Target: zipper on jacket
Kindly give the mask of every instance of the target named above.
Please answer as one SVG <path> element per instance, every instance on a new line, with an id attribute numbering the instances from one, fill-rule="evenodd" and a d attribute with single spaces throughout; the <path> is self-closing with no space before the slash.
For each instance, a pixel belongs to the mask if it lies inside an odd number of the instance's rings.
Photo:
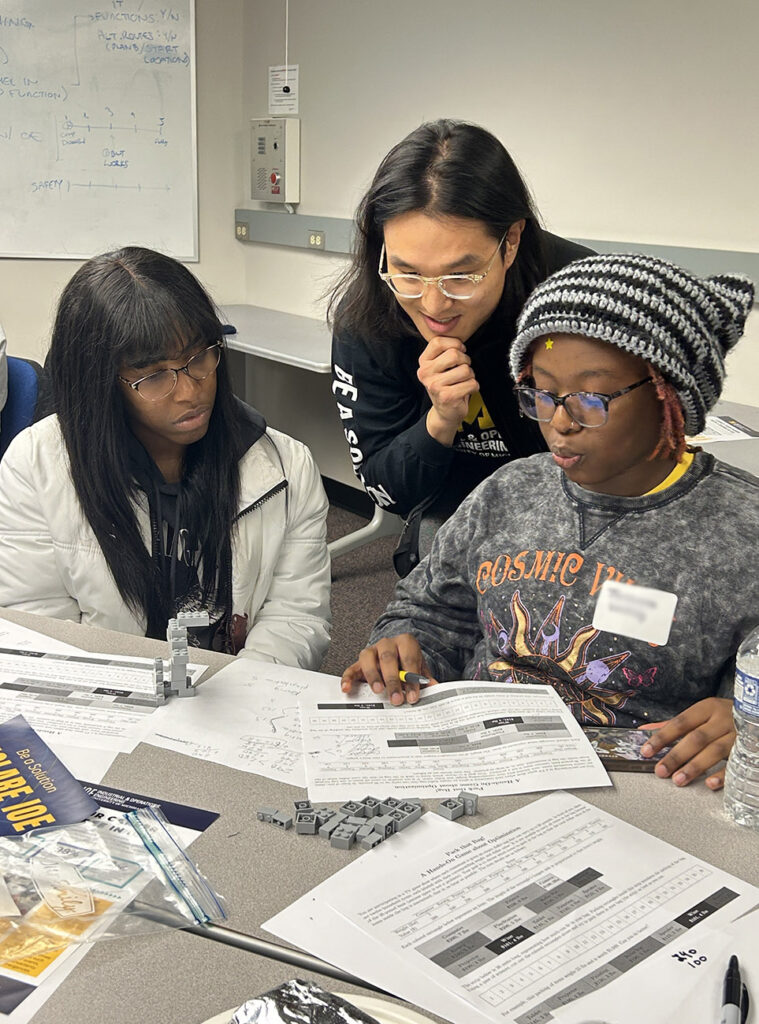
<path id="1" fill-rule="evenodd" d="M 238 513 L 233 519 L 233 523 L 237 521 L 249 513 L 255 511 L 270 499 L 274 497 L 278 494 L 287 489 L 288 485 L 288 481 L 283 479 L 265 494 L 263 495 L 250 505 Z"/>

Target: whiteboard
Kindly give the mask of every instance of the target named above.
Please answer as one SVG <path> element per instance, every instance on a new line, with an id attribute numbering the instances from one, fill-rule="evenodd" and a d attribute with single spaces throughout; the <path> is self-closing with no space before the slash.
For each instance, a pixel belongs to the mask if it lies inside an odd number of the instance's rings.
<path id="1" fill-rule="evenodd" d="M 0 7 L 0 255 L 10 257 L 83 258 L 127 244 L 145 245 L 185 260 L 197 260 L 197 158 L 195 97 L 194 0 L 44 0 L 2 0 Z"/>

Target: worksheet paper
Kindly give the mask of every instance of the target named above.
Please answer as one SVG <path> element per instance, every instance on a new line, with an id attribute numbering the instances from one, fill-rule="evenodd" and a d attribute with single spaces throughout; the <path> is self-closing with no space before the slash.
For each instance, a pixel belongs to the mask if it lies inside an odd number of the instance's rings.
<path id="1" fill-rule="evenodd" d="M 323 701 L 340 694 L 340 678 L 279 665 L 239 657 L 200 686 L 195 697 L 170 702 L 152 717 L 151 731 L 144 739 L 150 744 L 260 775 L 305 788 L 303 745 L 298 706 L 299 697 L 308 692 Z"/>
<path id="2" fill-rule="evenodd" d="M 759 436 L 759 432 L 728 416 L 721 416 L 712 414 L 706 417 L 704 430 L 697 435 L 687 438 L 690 444 L 702 444 L 720 441 L 751 440 Z"/>
<path id="3" fill-rule="evenodd" d="M 605 989 L 611 1007 L 616 1006 L 615 979 L 635 976 L 640 993 L 670 952 L 696 948 L 758 902 L 758 889 L 568 794 L 554 793 L 473 832 L 457 834 L 430 850 L 409 830 L 410 848 L 401 870 L 373 870 L 371 886 L 343 871 L 340 886 L 329 891 L 332 908 L 374 943 L 374 955 L 366 959 L 360 975 L 377 984 L 373 966 L 388 952 L 404 961 L 409 970 L 392 992 L 427 1009 L 426 988 L 429 984 L 458 998 L 445 1016 L 456 1024 L 469 1024 L 471 1017 L 455 1008 L 464 999 L 493 1023 L 548 1024 L 559 1019 L 555 1011 L 592 992 Z M 319 930 L 303 926 L 303 935 L 287 937 L 321 956 Z M 416 987 L 415 977 L 424 978 L 424 987 Z"/>
<path id="4" fill-rule="evenodd" d="M 644 985 L 647 1024 L 680 1024 L 715 1024 L 721 1017 L 723 981 L 730 957 L 734 953 L 739 959 L 741 976 L 750 993 L 759 995 L 759 967 L 756 950 L 759 933 L 759 910 L 731 923 L 728 929 L 715 931 L 706 929 L 695 943 L 685 942 L 662 950 L 651 959 Z M 557 1024 L 641 1024 L 640 996 L 643 986 L 635 971 L 615 981 L 613 1003 L 604 988 L 556 1012 Z"/>
<path id="5" fill-rule="evenodd" d="M 332 894 L 339 891 L 344 884 L 360 884 L 367 888 L 373 886 L 376 872 L 404 873 L 407 859 L 418 856 L 421 847 L 431 856 L 438 845 L 451 841 L 452 837 L 471 835 L 471 830 L 462 824 L 445 819 L 434 813 L 426 813 L 410 828 L 399 833 L 333 875 L 265 923 L 262 927 L 286 942 L 318 953 L 321 958 L 346 970 L 358 977 L 368 977 L 367 967 L 370 963 L 373 983 L 388 992 L 414 992 L 413 1001 L 447 1020 L 454 1005 L 467 1024 L 489 1024 L 490 1016 L 479 1012 L 468 1002 L 443 989 L 405 962 L 404 958 L 385 946 L 377 943 L 374 938 L 336 912 L 332 904 Z"/>
<path id="6" fill-rule="evenodd" d="M 92 654 L 74 649 L 67 651 L 47 651 L 47 645 L 30 647 L 0 646 L 0 722 L 20 712 L 42 738 L 55 749 L 56 742 L 71 747 L 94 748 L 112 752 L 131 752 L 151 728 L 151 717 L 157 708 L 148 699 L 154 688 L 152 659 L 115 655 Z M 203 673 L 206 666 L 191 664 L 186 669 L 195 683 Z M 124 701 L 124 691 L 129 693 L 128 700 Z M 182 700 L 194 698 L 169 698 L 169 700 Z"/>
<path id="7" fill-rule="evenodd" d="M 302 696 L 300 702 L 308 790 L 311 800 L 330 801 L 361 798 L 368 793 L 426 796 L 452 796 L 463 788 L 483 796 L 612 785 L 610 779 L 574 717 L 555 690 L 550 686 L 458 681 L 424 688 L 419 704 L 396 707 L 371 692 L 365 685 L 352 698 L 333 692 L 326 701 L 311 691 Z"/>

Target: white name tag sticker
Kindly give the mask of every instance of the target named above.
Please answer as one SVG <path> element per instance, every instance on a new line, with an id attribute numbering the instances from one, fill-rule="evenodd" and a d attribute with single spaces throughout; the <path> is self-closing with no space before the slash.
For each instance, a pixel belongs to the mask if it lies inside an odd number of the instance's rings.
<path id="1" fill-rule="evenodd" d="M 652 588 L 606 580 L 601 588 L 596 605 L 592 625 L 597 629 L 662 646 L 667 644 L 678 599 L 676 594 Z"/>

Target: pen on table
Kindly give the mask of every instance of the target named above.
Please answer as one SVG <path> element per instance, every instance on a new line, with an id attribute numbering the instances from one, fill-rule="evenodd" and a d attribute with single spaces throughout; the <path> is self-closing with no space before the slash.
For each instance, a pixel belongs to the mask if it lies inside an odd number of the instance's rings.
<path id="1" fill-rule="evenodd" d="M 431 685 L 431 680 L 428 678 L 416 673 L 400 669 L 399 674 L 400 681 L 412 684 L 418 684 L 422 688 Z"/>
<path id="2" fill-rule="evenodd" d="M 721 1013 L 719 1024 L 740 1024 L 741 1018 L 741 1005 L 743 989 L 737 956 L 733 955 L 730 958 L 728 968 L 724 978 Z"/>

